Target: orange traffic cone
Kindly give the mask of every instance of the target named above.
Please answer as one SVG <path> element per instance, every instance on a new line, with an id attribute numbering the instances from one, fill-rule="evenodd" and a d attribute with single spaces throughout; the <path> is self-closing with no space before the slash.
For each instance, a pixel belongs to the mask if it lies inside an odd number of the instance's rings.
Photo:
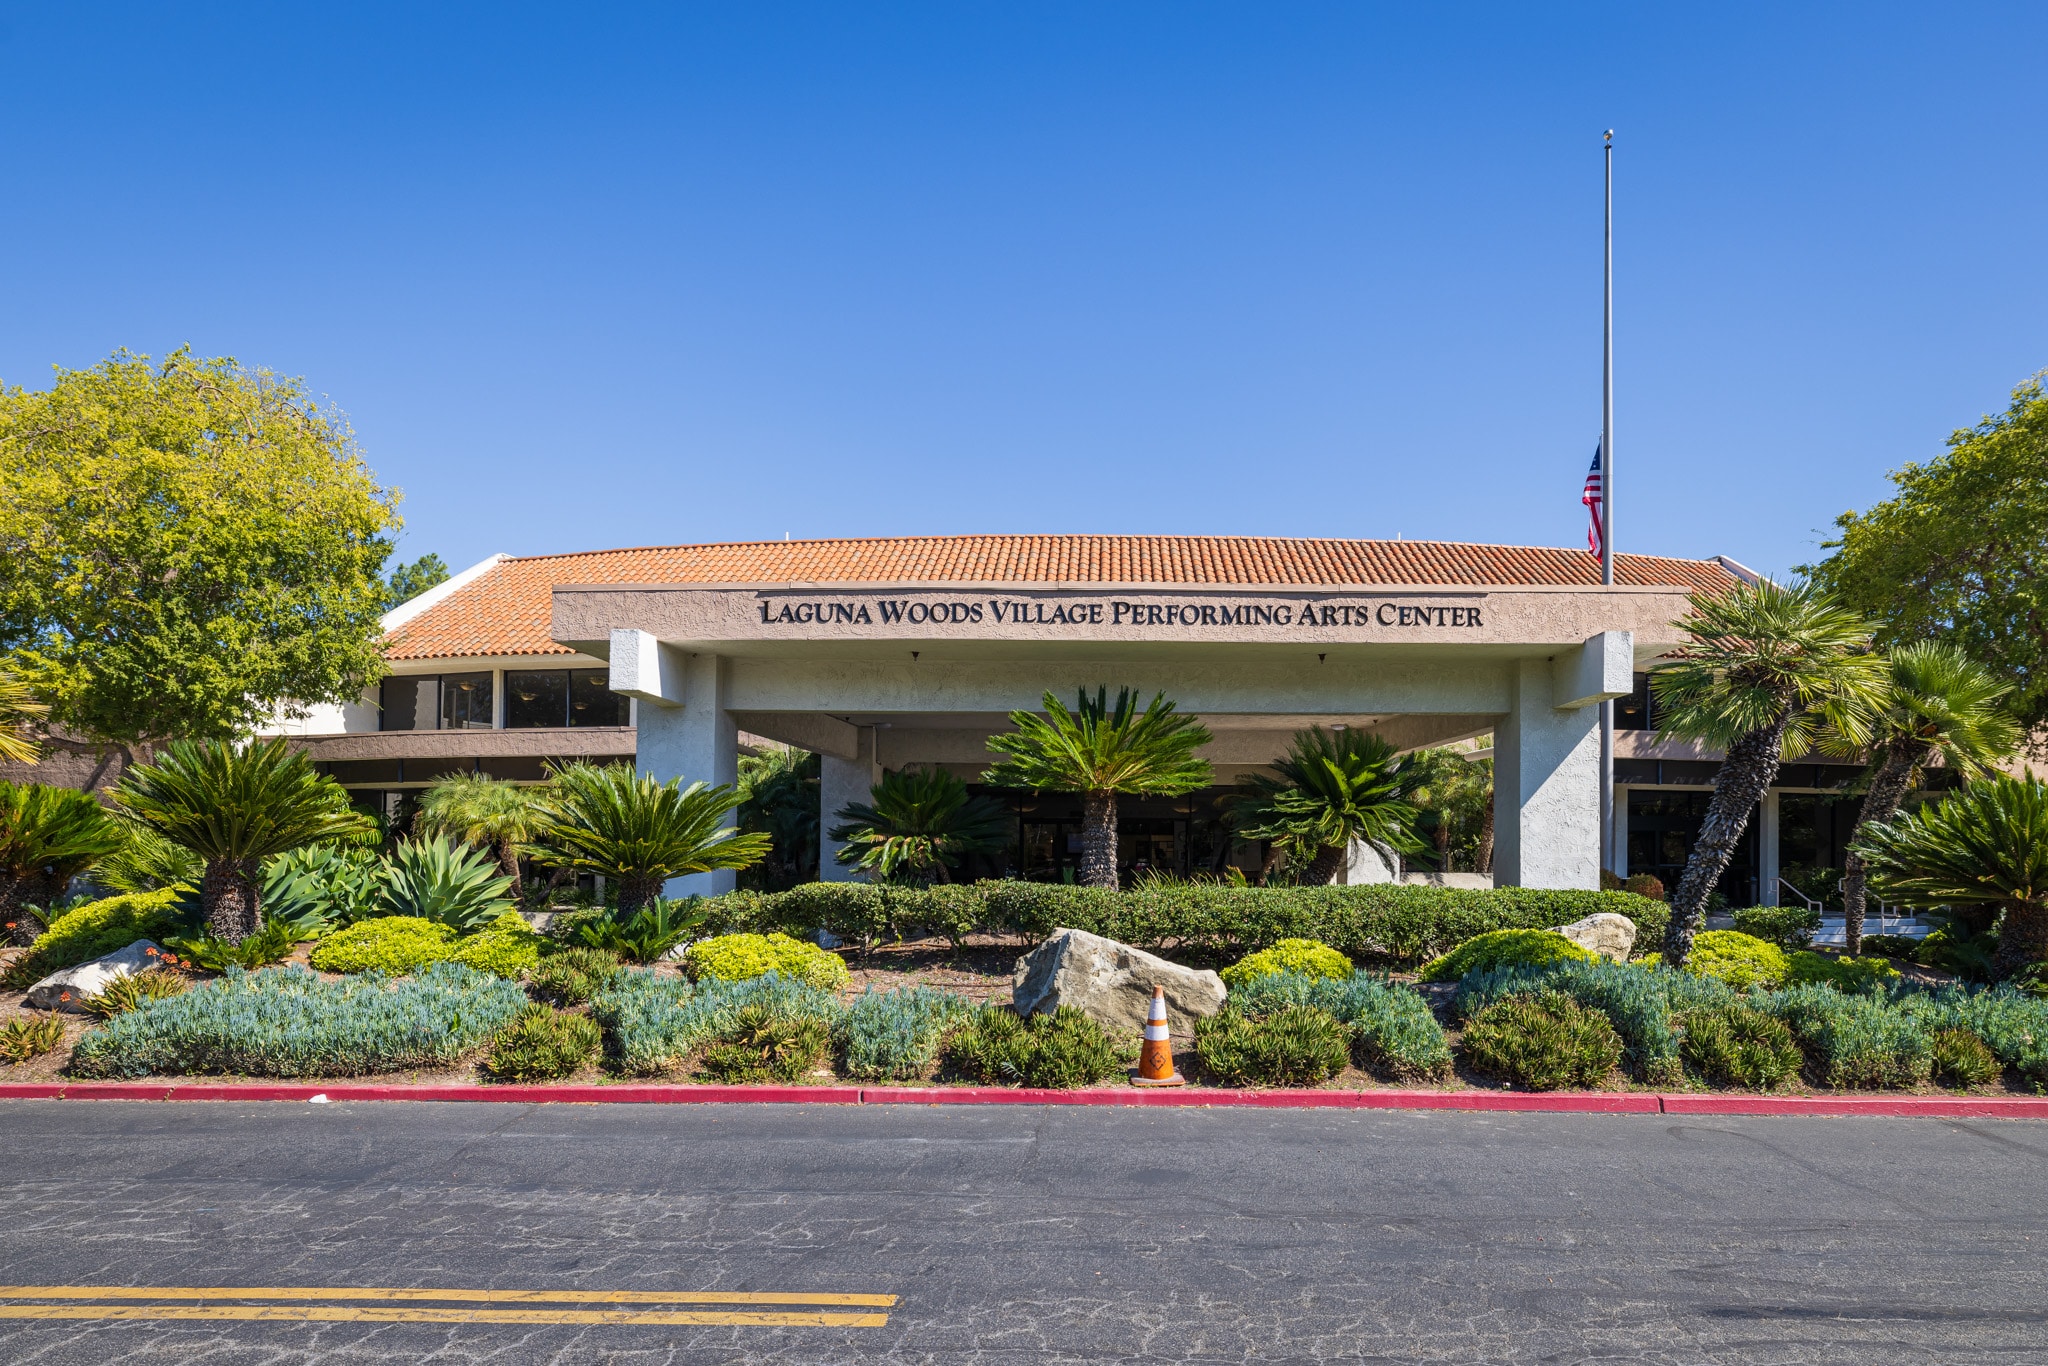
<path id="1" fill-rule="evenodd" d="M 1185 1079 L 1174 1070 L 1163 987 L 1156 984 L 1144 1031 L 1139 1074 L 1132 1083 L 1141 1087 L 1176 1086 L 1185 1085 Z"/>

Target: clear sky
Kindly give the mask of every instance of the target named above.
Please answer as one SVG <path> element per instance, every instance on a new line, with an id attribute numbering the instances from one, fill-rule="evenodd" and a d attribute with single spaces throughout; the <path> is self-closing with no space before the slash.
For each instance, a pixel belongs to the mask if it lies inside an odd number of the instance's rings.
<path id="1" fill-rule="evenodd" d="M 1809 560 L 1835 514 L 1884 496 L 1888 469 L 1931 454 L 2048 361 L 2047 5 L 1225 5 L 1177 4 L 285 5 L 0 5 L 0 378 L 34 386 L 121 347 L 156 354 L 181 344 L 304 377 L 348 412 L 378 476 L 405 491 L 404 556 L 435 550 L 457 567 L 487 555 L 720 539 L 993 531 L 1239 533 L 1583 544 L 1578 492 L 1599 426 L 1600 130 L 1617 128 L 1618 489 L 1623 549 L 1738 558 L 1770 570 Z"/>

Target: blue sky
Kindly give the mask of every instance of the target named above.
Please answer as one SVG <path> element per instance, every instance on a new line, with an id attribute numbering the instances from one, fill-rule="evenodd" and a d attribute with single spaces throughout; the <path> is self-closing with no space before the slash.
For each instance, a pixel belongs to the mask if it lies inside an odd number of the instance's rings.
<path id="1" fill-rule="evenodd" d="M 1237 533 L 1582 544 L 1578 489 L 1598 431 L 1600 129 L 1618 128 L 1618 445 L 1622 548 L 1789 566 L 1810 558 L 1835 514 L 1884 496 L 1886 470 L 1932 453 L 2048 361 L 2048 177 L 2042 174 L 2048 6 L 731 5 L 727 6 L 0 6 L 1 379 L 34 386 L 121 347 L 158 354 L 180 343 L 304 377 L 346 410 L 379 477 L 405 490 L 404 556 L 435 550 L 457 567 L 486 555 L 719 539 L 992 531 Z"/>

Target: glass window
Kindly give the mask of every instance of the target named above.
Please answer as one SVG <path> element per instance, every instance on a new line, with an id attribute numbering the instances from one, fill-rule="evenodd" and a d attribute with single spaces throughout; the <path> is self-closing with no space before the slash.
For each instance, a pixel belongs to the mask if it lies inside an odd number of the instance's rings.
<path id="1" fill-rule="evenodd" d="M 1657 876 L 1665 885 L 1668 893 L 1675 893 L 1711 799 L 1711 792 L 1634 788 L 1628 793 L 1628 869 L 1630 874 L 1647 873 Z M 1758 836 L 1758 817 L 1754 812 L 1716 889 L 1731 907 L 1757 904 L 1756 851 Z"/>
<path id="2" fill-rule="evenodd" d="M 1653 730 L 1655 726 L 1652 718 L 1653 701 L 1649 688 L 1649 674 L 1636 672 L 1633 676 L 1633 689 L 1630 696 L 1615 699 L 1614 725 L 1617 730 Z"/>
<path id="3" fill-rule="evenodd" d="M 506 728 L 562 727 L 567 724 L 569 700 L 569 672 L 565 670 L 506 672 Z"/>
<path id="4" fill-rule="evenodd" d="M 584 669 L 569 671 L 568 724 L 573 727 L 595 726 L 622 727 L 629 725 L 629 699 L 608 689 L 609 670 L 605 669 Z"/>
<path id="5" fill-rule="evenodd" d="M 430 730 L 435 728 L 439 715 L 439 677 L 424 677 L 414 676 L 390 676 L 383 680 L 380 691 L 380 729 L 386 731 Z"/>
<path id="6" fill-rule="evenodd" d="M 442 676 L 440 716 L 442 729 L 492 729 L 494 722 L 492 675 L 487 673 Z"/>

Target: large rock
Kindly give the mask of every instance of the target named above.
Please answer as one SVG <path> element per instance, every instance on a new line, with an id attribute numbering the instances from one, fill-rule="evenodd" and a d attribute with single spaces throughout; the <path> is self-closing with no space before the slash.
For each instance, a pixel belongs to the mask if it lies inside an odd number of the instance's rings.
<path id="1" fill-rule="evenodd" d="M 1216 972 L 1191 969 L 1106 938 L 1075 929 L 1058 929 L 1035 950 L 1017 961 L 1013 981 L 1013 1008 L 1021 1015 L 1049 1013 L 1061 1006 L 1075 1006 L 1112 1033 L 1135 1034 L 1143 1030 L 1155 984 L 1164 987 L 1170 1028 L 1177 1040 L 1191 1037 L 1194 1021 L 1219 1011 L 1227 991 Z"/>
<path id="2" fill-rule="evenodd" d="M 82 1014 L 88 1013 L 84 998 L 100 993 L 114 979 L 141 971 L 156 964 L 153 954 L 162 954 L 160 946 L 147 939 L 139 939 L 126 947 L 100 958 L 48 975 L 30 988 L 26 996 L 26 1004 L 36 1009 L 59 1010 Z"/>
<path id="3" fill-rule="evenodd" d="M 1636 927 L 1628 917 L 1616 913 L 1605 912 L 1594 914 L 1564 926 L 1552 928 L 1582 947 L 1617 962 L 1626 962 L 1635 943 Z"/>

